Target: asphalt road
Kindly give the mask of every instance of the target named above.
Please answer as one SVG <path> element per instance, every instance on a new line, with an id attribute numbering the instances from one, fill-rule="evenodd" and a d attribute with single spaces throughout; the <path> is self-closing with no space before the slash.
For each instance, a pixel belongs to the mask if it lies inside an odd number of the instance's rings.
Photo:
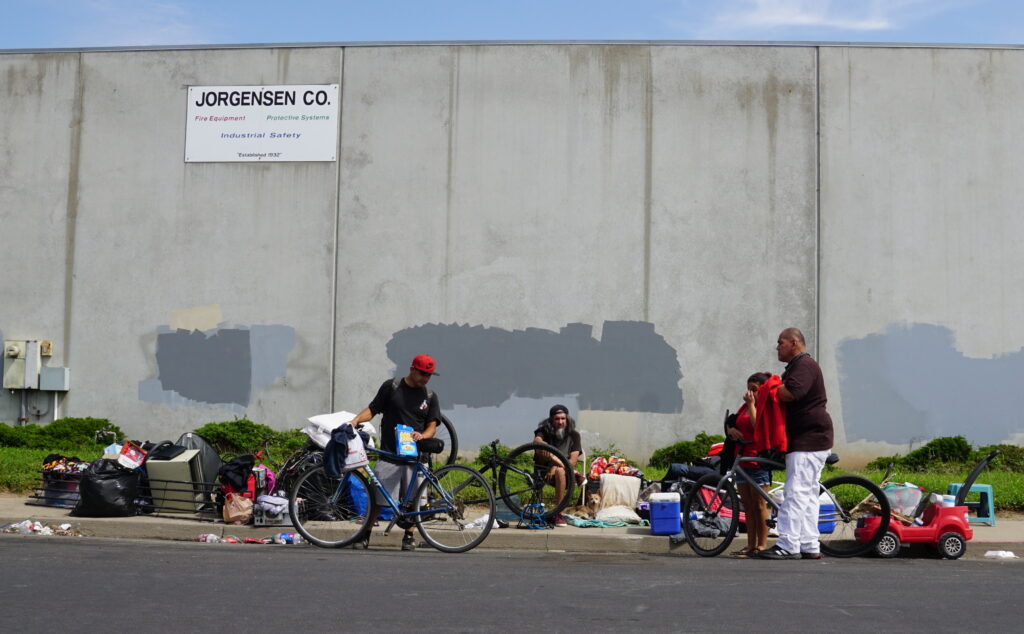
<path id="1" fill-rule="evenodd" d="M 734 631 L 853 632 L 1020 631 L 1024 566 L 1014 561 L 950 561 L 922 558 L 888 560 L 864 559 L 775 562 L 689 556 L 563 554 L 482 550 L 451 556 L 427 549 L 409 553 L 392 550 L 325 550 L 308 546 L 211 544 L 1 535 L 0 632 L 90 631 L 99 628 L 145 632 L 241 631 L 252 632 L 314 631 L 533 632 L 730 632 Z"/>

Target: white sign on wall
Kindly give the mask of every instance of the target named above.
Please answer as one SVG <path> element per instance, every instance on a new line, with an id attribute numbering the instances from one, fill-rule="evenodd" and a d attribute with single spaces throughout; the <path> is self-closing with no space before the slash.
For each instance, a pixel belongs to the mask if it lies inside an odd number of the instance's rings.
<path id="1" fill-rule="evenodd" d="M 188 89 L 185 153 L 185 162 L 336 161 L 339 111 L 339 84 L 322 85 L 246 86 L 195 86 Z"/>

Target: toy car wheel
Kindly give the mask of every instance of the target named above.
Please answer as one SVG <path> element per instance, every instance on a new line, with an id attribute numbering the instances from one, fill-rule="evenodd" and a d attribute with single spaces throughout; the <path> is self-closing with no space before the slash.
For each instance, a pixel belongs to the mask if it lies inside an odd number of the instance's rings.
<path id="1" fill-rule="evenodd" d="M 884 558 L 892 558 L 898 556 L 901 545 L 901 542 L 898 536 L 892 532 L 886 532 L 875 546 L 875 551 L 878 556 Z"/>
<path id="2" fill-rule="evenodd" d="M 960 534 L 953 532 L 943 534 L 939 539 L 938 546 L 940 554 L 944 557 L 951 559 L 956 559 L 962 556 L 966 550 L 966 542 Z"/>

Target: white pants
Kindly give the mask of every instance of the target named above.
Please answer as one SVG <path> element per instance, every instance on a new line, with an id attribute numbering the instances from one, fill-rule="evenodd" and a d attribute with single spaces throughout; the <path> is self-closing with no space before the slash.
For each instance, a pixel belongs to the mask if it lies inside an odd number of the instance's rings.
<path id="1" fill-rule="evenodd" d="M 786 478 L 784 488 L 784 499 L 779 511 L 777 527 L 779 534 L 777 545 L 788 552 L 818 553 L 820 549 L 818 524 L 819 512 L 819 479 L 826 460 L 830 454 L 830 450 L 812 452 L 791 452 L 786 455 Z"/>

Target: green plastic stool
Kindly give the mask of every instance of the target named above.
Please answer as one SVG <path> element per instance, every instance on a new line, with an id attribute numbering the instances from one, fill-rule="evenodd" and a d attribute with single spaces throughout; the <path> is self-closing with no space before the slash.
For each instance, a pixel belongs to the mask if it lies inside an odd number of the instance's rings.
<path id="1" fill-rule="evenodd" d="M 987 484 L 972 484 L 968 493 L 980 493 L 980 502 L 965 502 L 965 505 L 976 514 L 969 516 L 969 523 L 983 523 L 991 526 L 995 526 L 996 522 L 994 510 L 994 495 L 992 486 Z M 962 483 L 949 483 L 947 490 L 947 494 L 956 495 L 962 487 Z"/>

